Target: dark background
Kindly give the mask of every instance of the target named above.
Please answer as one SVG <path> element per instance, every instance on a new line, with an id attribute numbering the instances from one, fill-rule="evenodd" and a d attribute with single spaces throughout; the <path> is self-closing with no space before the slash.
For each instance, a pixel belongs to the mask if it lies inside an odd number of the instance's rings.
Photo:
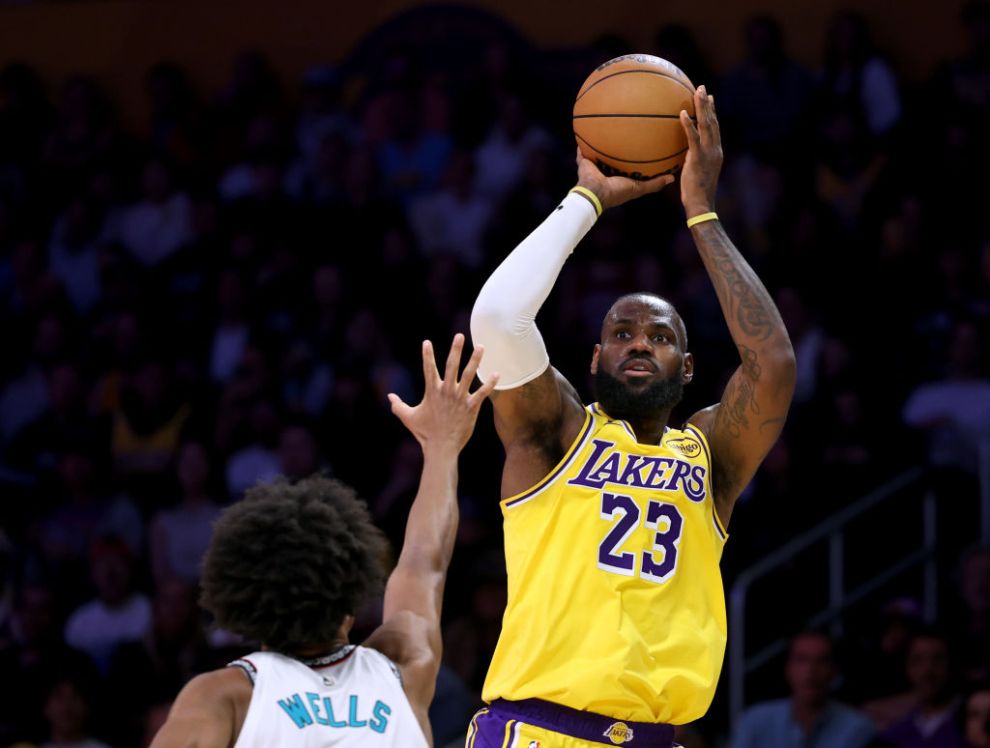
<path id="1" fill-rule="evenodd" d="M 988 571 L 960 563 L 979 533 L 976 444 L 990 436 L 986 344 L 990 314 L 990 246 L 985 221 L 990 103 L 990 19 L 985 5 L 936 3 L 860 3 L 847 27 L 867 34 L 841 52 L 833 25 L 844 4 L 611 3 L 446 5 L 299 3 L 179 3 L 122 1 L 0 4 L 0 317 L 6 343 L 0 365 L 0 495 L 4 584 L 0 605 L 0 678 L 19 685 L 0 711 L 0 741 L 44 741 L 77 722 L 114 747 L 143 744 L 186 679 L 245 651 L 196 613 L 196 564 L 217 511 L 257 477 L 326 470 L 356 487 L 397 544 L 419 472 L 419 450 L 388 412 L 385 392 L 418 397 L 420 340 L 429 336 L 441 350 L 466 324 L 476 292 L 498 261 L 548 213 L 575 180 L 569 111 L 580 82 L 598 63 L 631 51 L 661 54 L 716 94 L 727 156 L 717 205 L 724 224 L 778 301 L 799 355 L 799 389 L 788 427 L 736 510 L 723 566 L 728 591 L 738 571 L 905 470 L 925 464 L 925 476 L 856 525 L 847 542 L 847 583 L 854 586 L 921 542 L 920 496 L 929 488 L 938 494 L 938 620 L 955 634 L 959 689 L 987 674 Z M 715 401 L 737 362 L 712 290 L 685 228 L 676 188 L 605 215 L 569 262 L 538 320 L 555 364 L 590 399 L 586 369 L 602 315 L 617 294 L 645 288 L 670 297 L 685 318 L 698 368 L 679 417 Z M 448 589 L 437 737 L 454 740 L 474 709 L 505 601 L 497 488 L 503 455 L 485 413 L 461 463 L 462 527 Z M 912 568 L 852 608 L 840 644 L 840 696 L 857 704 L 903 691 L 902 651 L 884 636 L 922 621 L 920 572 Z M 815 548 L 752 590 L 747 644 L 756 647 L 794 633 L 828 603 L 824 553 Z M 783 693 L 779 658 L 750 678 L 747 702 Z M 694 739 L 716 745 L 728 730 L 722 689 Z M 111 624 L 93 623 L 101 605 L 129 613 Z M 376 620 L 371 608 L 358 624 L 367 632 Z"/>

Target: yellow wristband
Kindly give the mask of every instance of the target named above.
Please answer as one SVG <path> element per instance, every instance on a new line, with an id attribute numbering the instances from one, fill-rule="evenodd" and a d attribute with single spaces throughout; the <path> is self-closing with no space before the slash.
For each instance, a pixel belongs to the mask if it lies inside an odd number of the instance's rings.
<path id="1" fill-rule="evenodd" d="M 701 223 L 714 220 L 718 220 L 718 215 L 714 212 L 705 212 L 707 213 L 700 214 L 691 218 L 687 219 L 687 227 L 690 228 Z"/>
<path id="2" fill-rule="evenodd" d="M 596 212 L 596 216 L 601 216 L 603 209 L 602 205 L 597 195 L 589 189 L 579 185 L 572 188 L 570 192 L 580 194 L 591 202 Z"/>

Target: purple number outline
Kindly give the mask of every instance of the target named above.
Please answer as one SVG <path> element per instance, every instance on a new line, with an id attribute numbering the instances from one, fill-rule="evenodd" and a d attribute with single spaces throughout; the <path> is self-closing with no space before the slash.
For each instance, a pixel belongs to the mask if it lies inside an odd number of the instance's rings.
<path id="1" fill-rule="evenodd" d="M 649 581 L 656 583 L 665 583 L 676 571 L 679 547 L 683 528 L 683 517 L 675 505 L 656 501 L 649 502 L 645 527 L 656 530 L 652 549 L 643 550 L 640 576 Z M 654 559 L 653 552 L 661 550 L 665 553 L 663 559 L 658 565 Z M 667 529 L 661 530 L 659 523 L 662 518 L 668 518 Z"/>
<path id="2" fill-rule="evenodd" d="M 630 496 L 603 492 L 602 497 L 602 506 L 601 515 L 602 519 L 613 520 L 618 513 L 619 518 L 617 523 L 601 542 L 598 551 L 598 569 L 627 576 L 635 576 L 635 554 L 627 552 L 618 554 L 612 552 L 622 546 L 639 524 L 640 514 L 639 506 Z"/>
<path id="3" fill-rule="evenodd" d="M 648 504 L 645 528 L 656 530 L 651 548 L 642 551 L 639 575 L 645 580 L 659 584 L 663 583 L 676 573 L 680 542 L 683 529 L 683 516 L 675 505 L 652 500 Z M 635 566 L 636 554 L 628 552 L 615 553 L 629 538 L 639 524 L 641 510 L 633 498 L 627 495 L 602 492 L 601 518 L 614 522 L 618 520 L 599 545 L 597 567 L 608 572 L 634 577 L 637 573 Z M 658 551 L 663 551 L 663 559 L 657 563 L 653 554 Z M 663 518 L 667 520 L 667 527 L 663 530 L 659 524 Z"/>

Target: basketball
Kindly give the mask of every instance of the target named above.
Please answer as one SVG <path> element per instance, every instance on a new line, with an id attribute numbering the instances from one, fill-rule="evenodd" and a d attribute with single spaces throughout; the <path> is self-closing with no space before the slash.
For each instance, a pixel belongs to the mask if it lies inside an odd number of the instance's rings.
<path id="1" fill-rule="evenodd" d="M 573 112 L 573 130 L 581 152 L 607 175 L 620 175 L 642 180 L 679 170 L 687 154 L 687 141 L 678 115 L 682 109 L 695 116 L 693 97 L 695 86 L 677 66 L 662 58 L 644 54 L 631 54 L 612 59 L 595 69 L 579 89 Z"/>

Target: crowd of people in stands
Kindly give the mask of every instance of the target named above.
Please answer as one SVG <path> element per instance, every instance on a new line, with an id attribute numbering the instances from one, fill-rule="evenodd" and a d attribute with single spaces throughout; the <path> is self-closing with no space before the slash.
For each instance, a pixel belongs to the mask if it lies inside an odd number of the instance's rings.
<path id="1" fill-rule="evenodd" d="M 916 81 L 873 44 L 869 24 L 853 11 L 834 15 L 810 69 L 796 61 L 776 20 L 764 15 L 746 21 L 746 55 L 726 70 L 713 70 L 689 28 L 664 26 L 648 51 L 607 36 L 566 54 L 530 47 L 495 34 L 455 62 L 400 38 L 359 64 L 335 59 L 289 82 L 260 51 L 242 53 L 222 91 L 203 91 L 178 62 L 163 61 L 147 71 L 144 127 L 122 128 L 112 92 L 86 76 L 46 82 L 30 64 L 11 63 L 0 69 L 0 318 L 5 339 L 0 382 L 0 744 L 99 748 L 147 745 L 180 687 L 194 674 L 230 661 L 248 647 L 204 619 L 196 604 L 199 564 L 217 514 L 257 481 L 326 472 L 356 487 L 396 548 L 418 479 L 419 449 L 389 413 L 386 392 L 417 400 L 419 343 L 467 331 L 471 304 L 487 274 L 558 202 L 575 180 L 568 108 L 581 81 L 596 64 L 632 50 L 668 57 L 716 96 L 726 155 L 718 212 L 776 299 L 796 347 L 799 370 L 792 420 L 736 510 L 723 568 L 728 589 L 738 571 L 911 466 L 928 464 L 922 483 L 938 495 L 940 591 L 937 620 L 925 620 L 919 578 L 905 573 L 859 605 L 859 626 L 837 639 L 804 629 L 821 579 L 810 563 L 787 569 L 792 615 L 775 607 L 776 636 L 793 636 L 787 656 L 757 675 L 753 698 L 790 695 L 751 707 L 731 732 L 722 694 L 708 717 L 683 732 L 685 746 L 990 747 L 990 548 L 978 545 L 978 473 L 990 434 L 990 237 L 985 220 L 990 134 L 990 3 L 974 0 L 962 12 L 958 52 Z M 704 269 L 686 231 L 675 189 L 607 213 L 573 256 L 539 320 L 553 360 L 565 372 L 585 371 L 603 313 L 619 293 L 643 289 L 665 294 L 680 309 L 699 357 L 681 417 L 714 400 L 736 357 Z M 475 708 L 506 600 L 498 503 L 500 446 L 484 417 L 461 462 L 461 524 L 445 614 L 445 657 L 433 719 L 437 745 L 457 745 Z M 872 532 L 896 535 L 911 513 L 888 503 Z M 379 611 L 361 611 L 355 634 L 371 629 Z M 590 382 L 574 382 L 590 402 Z"/>

